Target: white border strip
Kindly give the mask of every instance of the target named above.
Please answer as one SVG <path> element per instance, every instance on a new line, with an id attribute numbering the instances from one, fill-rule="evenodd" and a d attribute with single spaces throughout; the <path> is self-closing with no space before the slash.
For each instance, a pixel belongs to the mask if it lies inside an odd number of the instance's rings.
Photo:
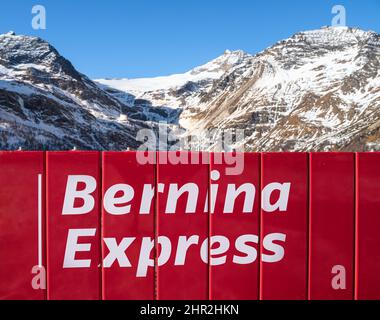
<path id="1" fill-rule="evenodd" d="M 38 177 L 38 265 L 41 269 L 42 265 L 42 174 L 39 174 Z"/>

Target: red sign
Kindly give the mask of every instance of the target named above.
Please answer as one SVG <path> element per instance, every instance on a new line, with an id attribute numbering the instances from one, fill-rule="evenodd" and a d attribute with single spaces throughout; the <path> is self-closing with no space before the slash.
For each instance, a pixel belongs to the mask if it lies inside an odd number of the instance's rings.
<path id="1" fill-rule="evenodd" d="M 263 189 L 262 200 L 264 204 L 261 215 L 262 259 L 260 271 L 261 271 L 261 290 L 260 299 L 267 300 L 285 299 L 290 300 L 307 300 L 307 261 L 308 221 L 308 155 L 304 153 L 262 153 L 261 177 Z M 265 245 L 271 242 L 270 247 L 278 250 L 283 246 L 283 259 L 279 260 Z"/>
<path id="2" fill-rule="evenodd" d="M 353 153 L 311 153 L 310 158 L 310 218 L 309 275 L 309 298 L 315 300 L 339 299 L 337 300 L 353 299 L 354 271 L 354 247 L 355 199 L 355 158 Z"/>
<path id="3" fill-rule="evenodd" d="M 236 299 L 247 300 L 253 300 L 258 299 L 259 291 L 259 227 L 260 205 L 260 154 L 236 154 L 242 157 L 244 162 L 243 171 L 238 175 L 227 175 L 227 169 L 230 165 L 225 153 L 212 154 L 210 174 L 210 192 L 212 196 L 210 200 L 211 214 L 211 233 L 212 245 L 210 249 L 211 267 L 211 299 L 216 300 Z"/>
<path id="4" fill-rule="evenodd" d="M 357 190 L 356 197 L 357 214 L 356 227 L 356 299 L 368 299 L 375 300 L 380 299 L 380 239 L 379 235 L 380 217 L 379 207 L 380 203 L 380 153 L 359 153 L 357 156 L 356 186 Z"/>
<path id="5" fill-rule="evenodd" d="M 237 153 L 155 152 L 149 153 L 123 152 L 0 152 L 1 185 L 0 190 L 0 299 L 140 299 L 144 300 L 189 299 L 211 300 L 344 299 L 380 299 L 380 242 L 378 238 L 380 178 L 380 153 Z"/>
<path id="6" fill-rule="evenodd" d="M 209 164 L 190 164 L 193 157 L 201 154 L 181 152 L 182 153 L 171 152 L 167 153 L 158 152 L 157 179 L 157 262 L 157 298 L 161 300 L 172 299 L 176 300 L 189 299 L 204 300 L 208 299 L 209 282 L 208 253 L 209 217 L 207 210 L 208 200 L 207 194 L 208 190 Z M 178 164 L 176 159 L 182 159 L 182 163 Z"/>
<path id="7" fill-rule="evenodd" d="M 139 165 L 134 152 L 105 152 L 103 156 L 103 211 L 102 228 L 103 250 L 103 299 L 154 300 L 154 247 L 155 234 L 154 229 L 155 207 L 155 166 L 151 164 Z"/>
<path id="8" fill-rule="evenodd" d="M 48 152 L 47 157 L 47 227 L 48 299 L 101 299 L 100 219 L 100 152 Z"/>
<path id="9" fill-rule="evenodd" d="M 44 152 L 0 152 L 0 168 L 1 172 L 0 197 L 0 299 L 42 300 L 46 298 L 46 286 L 44 265 L 46 257 L 45 252 L 45 212 L 44 208 L 45 192 L 44 187 L 45 181 Z"/>

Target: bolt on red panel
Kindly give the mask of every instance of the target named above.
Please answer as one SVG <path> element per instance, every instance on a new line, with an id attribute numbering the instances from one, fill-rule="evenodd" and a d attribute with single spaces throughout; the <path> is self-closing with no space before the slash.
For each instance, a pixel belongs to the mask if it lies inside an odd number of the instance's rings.
<path id="1" fill-rule="evenodd" d="M 260 154 L 248 153 L 216 153 L 211 155 L 210 189 L 211 228 L 210 266 L 211 264 L 210 295 L 211 300 L 231 300 L 235 299 L 246 300 L 257 300 L 259 293 L 259 224 L 260 202 Z M 228 171 L 235 169 L 232 173 Z"/>
<path id="2" fill-rule="evenodd" d="M 261 247 L 262 257 L 260 271 L 260 299 L 267 300 L 307 300 L 307 253 L 308 231 L 308 153 L 262 153 L 261 172 L 263 209 L 261 211 Z M 282 241 L 276 240 L 275 244 L 283 246 L 284 251 L 283 258 L 279 261 L 268 248 L 265 248 L 266 240 L 277 234 Z"/>
<path id="3" fill-rule="evenodd" d="M 96 300 L 101 298 L 101 261 L 100 238 L 100 192 L 101 188 L 100 171 L 100 152 L 47 152 L 47 249 L 48 271 L 48 299 L 91 299 Z"/>
<path id="4" fill-rule="evenodd" d="M 309 256 L 309 298 L 313 300 L 327 299 L 348 300 L 353 299 L 354 295 L 353 285 L 354 281 L 354 242 L 355 202 L 355 155 L 351 153 L 311 153 L 310 158 L 310 233 Z"/>
<path id="5" fill-rule="evenodd" d="M 25 300 L 42 300 L 46 299 L 45 246 L 45 233 L 44 182 L 45 178 L 44 171 L 44 152 L 0 152 L 0 168 L 1 172 L 0 195 L 0 281 L 0 299 Z"/>
<path id="6" fill-rule="evenodd" d="M 102 213 L 103 263 L 103 299 L 144 300 L 154 300 L 154 247 L 155 233 L 154 229 L 155 213 L 155 162 L 145 164 L 145 157 L 143 153 L 129 152 L 104 152 L 103 157 L 103 209 Z M 155 161 L 155 152 L 149 154 Z M 138 154 L 142 159 L 137 159 Z"/>
<path id="7" fill-rule="evenodd" d="M 184 152 L 158 152 L 157 183 L 157 206 L 158 210 L 157 217 L 157 283 L 157 298 L 161 300 L 173 299 L 178 300 L 190 299 L 201 300 L 208 299 L 208 251 L 209 217 L 206 211 L 208 199 L 207 194 L 209 178 L 209 154 L 204 154 L 207 163 L 201 164 L 203 160 L 201 154 Z M 200 159 L 198 164 L 194 164 L 195 159 Z M 182 159 L 180 164 L 178 158 Z"/>
<path id="8" fill-rule="evenodd" d="M 380 239 L 379 235 L 380 217 L 379 207 L 380 203 L 380 153 L 357 153 L 357 186 L 356 241 L 356 299 L 364 300 L 380 300 Z"/>

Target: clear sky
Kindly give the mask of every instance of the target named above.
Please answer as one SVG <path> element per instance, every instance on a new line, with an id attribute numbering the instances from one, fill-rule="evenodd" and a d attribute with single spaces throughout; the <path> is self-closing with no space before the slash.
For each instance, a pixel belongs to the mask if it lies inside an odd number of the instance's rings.
<path id="1" fill-rule="evenodd" d="M 255 53 L 299 31 L 314 29 L 331 24 L 332 17 L 331 10 L 334 5 L 340 4 L 345 6 L 347 13 L 347 25 L 380 32 L 380 0 L 213 0 L 34 0 L 2 0 L 0 14 L 0 33 L 12 30 L 19 34 L 37 35 L 47 40 L 52 44 L 81 71 L 92 78 L 135 77 L 156 76 L 183 72 L 217 57 L 227 49 L 233 50 L 240 49 L 250 53 Z M 47 13 L 47 30 L 33 30 L 31 26 L 31 7 L 37 4 L 45 5 Z"/>

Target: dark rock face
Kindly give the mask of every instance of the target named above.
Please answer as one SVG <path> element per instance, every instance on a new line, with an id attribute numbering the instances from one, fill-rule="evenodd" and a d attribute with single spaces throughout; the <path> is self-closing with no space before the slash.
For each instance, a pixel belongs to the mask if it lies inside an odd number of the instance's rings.
<path id="1" fill-rule="evenodd" d="M 138 130 L 145 128 L 156 128 L 154 122 L 168 116 L 177 117 L 171 109 L 161 108 L 155 108 L 150 104 L 140 105 L 137 109 L 130 106 L 124 101 L 108 91 L 102 88 L 80 73 L 48 43 L 38 38 L 8 34 L 0 36 L 0 149 L 12 150 L 21 148 L 25 150 L 70 150 L 74 148 L 86 150 L 118 150 L 135 149 L 142 143 L 135 140 Z M 150 114 L 157 115 L 150 118 Z"/>

